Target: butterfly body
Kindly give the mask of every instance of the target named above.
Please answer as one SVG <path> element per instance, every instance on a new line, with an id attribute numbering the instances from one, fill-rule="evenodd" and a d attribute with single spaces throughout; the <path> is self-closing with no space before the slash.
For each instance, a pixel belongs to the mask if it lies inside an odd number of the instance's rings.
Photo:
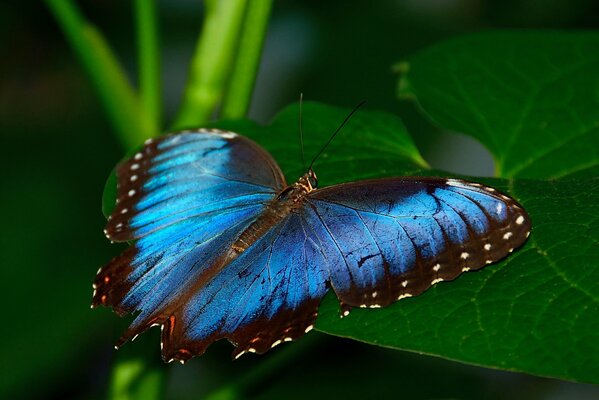
<path id="1" fill-rule="evenodd" d="M 184 361 L 205 351 L 212 342 L 225 337 L 235 345 L 234 357 L 247 352 L 262 353 L 284 341 L 294 340 L 313 328 L 321 298 L 332 288 L 342 304 L 342 317 L 353 307 L 383 307 L 403 298 L 418 295 L 437 282 L 454 279 L 463 272 L 478 269 L 504 257 L 527 240 L 531 222 L 522 207 L 512 199 L 490 187 L 455 179 L 414 177 L 388 178 L 348 183 L 318 189 L 316 176 L 311 169 L 290 186 L 271 156 L 253 142 L 231 132 L 200 130 L 168 135 L 146 144 L 141 152 L 118 166 L 118 203 L 109 220 L 105 234 L 114 241 L 137 241 L 126 251 L 98 272 L 92 305 L 110 305 L 120 314 L 139 312 L 118 345 L 154 325 L 162 325 L 163 359 Z"/>
<path id="2" fill-rule="evenodd" d="M 301 208 L 308 194 L 314 190 L 313 182 L 316 182 L 315 173 L 311 170 L 300 178 L 295 184 L 288 186 L 275 196 L 273 200 L 268 203 L 263 213 L 245 230 L 241 234 L 231 248 L 231 255 L 238 255 L 249 247 L 259 238 L 270 229 L 277 224 L 291 213 L 295 212 Z"/>

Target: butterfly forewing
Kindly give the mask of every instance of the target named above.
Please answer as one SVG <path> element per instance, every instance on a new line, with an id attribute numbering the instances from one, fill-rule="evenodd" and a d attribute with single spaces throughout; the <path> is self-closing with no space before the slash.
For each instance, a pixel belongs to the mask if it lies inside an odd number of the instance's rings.
<path id="1" fill-rule="evenodd" d="M 263 210 L 265 206 L 285 184 L 282 173 L 272 158 L 253 142 L 233 133 L 214 130 L 200 130 L 179 133 L 148 141 L 140 151 L 117 167 L 117 204 L 109 219 L 105 232 L 108 238 L 114 241 L 137 240 L 133 246 L 99 270 L 94 285 L 93 305 L 110 305 L 120 314 L 141 310 L 129 333 L 133 334 L 162 318 L 160 311 L 178 295 L 210 261 L 219 256 L 221 248 L 229 246 L 237 237 Z"/>
<path id="2" fill-rule="evenodd" d="M 352 306 L 372 307 L 385 306 L 401 298 L 418 295 L 433 284 L 441 281 L 454 279 L 463 272 L 478 269 L 507 255 L 525 241 L 530 231 L 530 219 L 519 204 L 509 197 L 489 187 L 456 179 L 416 178 L 392 178 L 343 184 L 315 191 L 309 195 L 309 208 L 304 217 L 321 239 L 327 258 L 337 260 L 330 272 L 331 284 L 342 303 Z"/>

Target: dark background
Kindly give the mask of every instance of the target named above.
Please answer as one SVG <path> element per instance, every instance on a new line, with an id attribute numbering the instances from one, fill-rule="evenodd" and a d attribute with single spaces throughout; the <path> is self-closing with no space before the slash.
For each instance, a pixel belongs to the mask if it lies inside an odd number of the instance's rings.
<path id="1" fill-rule="evenodd" d="M 597 387 L 484 369 L 436 358 L 383 349 L 315 333 L 295 344 L 287 357 L 268 355 L 230 363 L 230 345 L 221 342 L 184 367 L 159 364 L 158 336 L 153 331 L 115 354 L 111 347 L 126 323 L 107 310 L 90 311 L 91 285 L 96 269 L 120 251 L 106 241 L 101 231 L 105 222 L 100 205 L 105 179 L 123 153 L 86 77 L 43 2 L 0 3 L 0 43 L 4 52 L 0 60 L 1 237 L 0 248 L 2 273 L 0 299 L 5 310 L 0 341 L 3 371 L 0 380 L 0 398 L 105 398 L 114 361 L 138 356 L 165 371 L 167 398 L 201 398 L 203 394 L 239 379 L 254 379 L 248 394 L 267 398 L 371 397 L 375 395 L 417 398 L 511 398 L 582 399 L 599 398 Z M 492 175 L 493 165 L 489 153 L 471 139 L 449 132 L 439 132 L 419 115 L 416 106 L 395 99 L 397 77 L 392 71 L 393 64 L 425 46 L 454 35 L 498 28 L 571 29 L 596 29 L 599 24 L 599 3 L 595 0 L 478 0 L 276 1 L 250 116 L 260 122 L 268 122 L 284 105 L 296 101 L 301 90 L 307 99 L 349 107 L 366 98 L 368 107 L 401 115 L 425 157 L 434 167 L 475 175 Z M 193 0 L 161 1 L 159 6 L 166 121 L 175 113 L 186 78 L 187 68 L 202 21 L 202 2 Z M 101 29 L 134 80 L 136 68 L 135 29 L 130 2 L 110 0 L 78 1 L 85 15 Z M 259 368 L 267 370 L 258 380 L 247 374 Z"/>

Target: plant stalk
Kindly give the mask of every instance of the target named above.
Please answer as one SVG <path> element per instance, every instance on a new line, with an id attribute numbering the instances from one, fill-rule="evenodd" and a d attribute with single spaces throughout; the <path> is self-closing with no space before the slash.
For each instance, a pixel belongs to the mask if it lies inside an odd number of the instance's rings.
<path id="1" fill-rule="evenodd" d="M 226 82 L 236 50 L 247 0 L 205 0 L 206 11 L 204 23 L 195 53 L 192 60 L 191 67 L 182 105 L 173 127 L 175 129 L 190 127 L 196 127 L 206 122 L 214 115 L 216 108 L 223 98 Z"/>
<path id="2" fill-rule="evenodd" d="M 270 14 L 272 7 L 273 0 L 250 0 L 248 5 L 243 24 L 243 29 L 241 33 L 237 56 L 233 68 L 232 74 L 224 100 L 221 116 L 226 119 L 237 119 L 245 117 L 249 108 L 260 62 Z"/>
<path id="3" fill-rule="evenodd" d="M 103 106 L 107 113 L 118 138 L 127 150 L 136 147 L 146 139 L 157 134 L 157 127 L 142 109 L 137 96 L 127 79 L 121 66 L 101 34 L 91 24 L 86 21 L 74 2 L 70 0 L 45 0 L 49 9 L 53 14 L 92 82 Z"/>

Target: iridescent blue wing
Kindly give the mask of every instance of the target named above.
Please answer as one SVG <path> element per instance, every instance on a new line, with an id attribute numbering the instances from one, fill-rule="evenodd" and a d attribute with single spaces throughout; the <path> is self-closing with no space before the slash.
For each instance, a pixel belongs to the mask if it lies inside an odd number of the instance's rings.
<path id="1" fill-rule="evenodd" d="M 318 236 L 321 250 L 325 254 L 332 287 L 348 313 L 350 307 L 382 307 L 402 298 L 417 295 L 439 281 L 454 279 L 464 271 L 475 270 L 504 257 L 527 239 L 530 229 L 529 216 L 516 201 L 492 188 L 456 179 L 419 178 L 415 177 L 373 180 L 339 185 L 318 190 L 310 194 L 304 214 L 305 222 Z"/>
<path id="2" fill-rule="evenodd" d="M 193 279 L 228 247 L 237 237 L 263 210 L 265 206 L 285 184 L 282 173 L 272 158 L 252 141 L 232 133 L 215 130 L 185 131 L 148 141 L 142 150 L 117 168 L 118 187 L 117 204 L 106 226 L 105 235 L 113 241 L 136 241 L 131 247 L 98 271 L 94 284 L 93 306 L 101 305 L 112 306 L 117 313 L 122 314 L 141 311 L 124 336 L 123 340 L 133 336 L 155 323 L 159 323 L 165 307 L 175 301 L 181 289 L 193 283 Z"/>
<path id="3" fill-rule="evenodd" d="M 316 191 L 310 194 L 304 206 L 275 225 L 238 258 L 228 265 L 205 286 L 197 290 L 167 321 L 162 336 L 164 358 L 184 361 L 194 355 L 200 354 L 215 340 L 226 338 L 236 345 L 234 356 L 249 352 L 262 353 L 282 342 L 296 339 L 312 328 L 320 301 L 331 285 L 344 305 L 344 312 L 348 312 L 348 306 L 385 306 L 403 297 L 418 294 L 438 281 L 453 279 L 463 271 L 478 268 L 503 257 L 525 240 L 530 226 L 527 215 L 515 201 L 491 189 L 477 184 L 454 180 L 417 178 L 368 181 L 341 185 Z"/>
<path id="4" fill-rule="evenodd" d="M 317 308 L 327 289 L 328 272 L 325 268 L 326 261 L 317 242 L 318 238 L 309 230 L 300 214 L 293 213 L 274 226 L 256 242 L 227 266 L 206 285 L 198 289 L 167 321 L 162 332 L 163 358 L 168 361 L 173 359 L 184 361 L 193 356 L 201 354 L 215 339 L 228 338 L 236 347 L 233 356 L 237 357 L 246 352 L 262 353 L 282 342 L 293 340 L 310 330 L 317 315 Z"/>

